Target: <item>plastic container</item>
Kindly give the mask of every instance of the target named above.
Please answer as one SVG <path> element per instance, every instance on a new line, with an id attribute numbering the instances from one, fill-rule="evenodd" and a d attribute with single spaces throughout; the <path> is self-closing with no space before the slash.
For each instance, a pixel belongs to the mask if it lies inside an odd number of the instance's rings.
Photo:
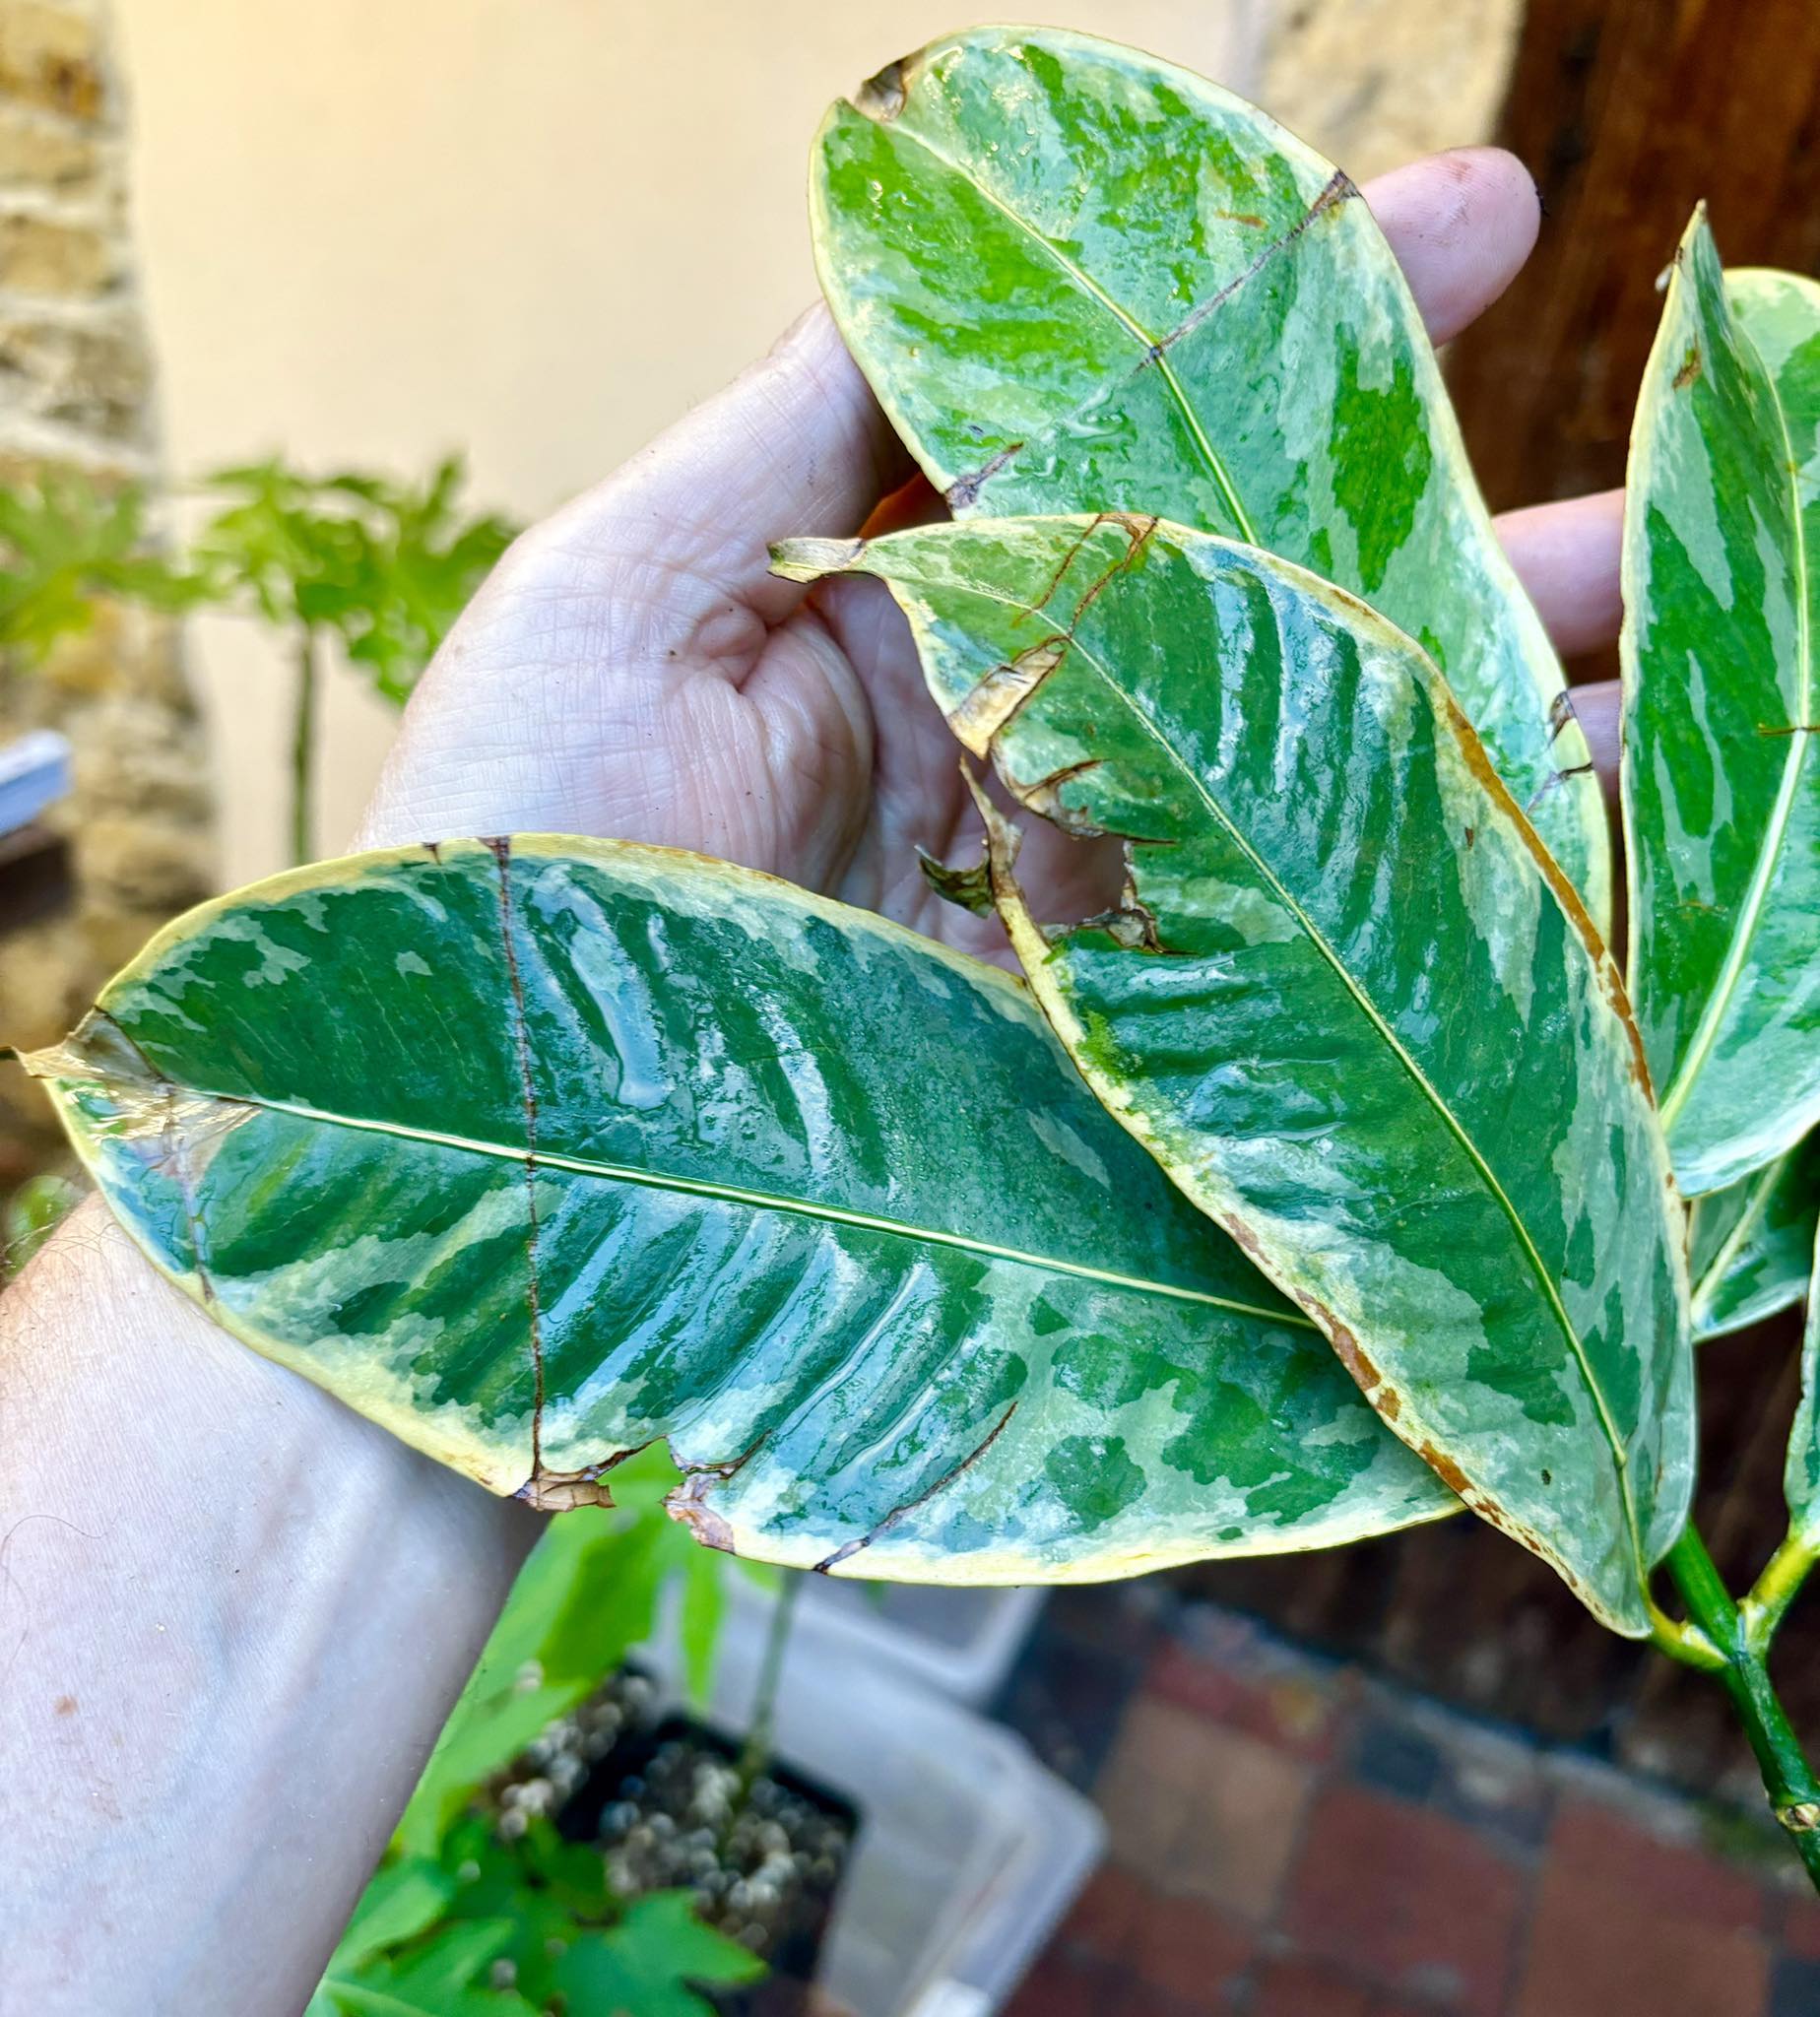
<path id="1" fill-rule="evenodd" d="M 0 746 L 0 837 L 13 833 L 38 817 L 49 807 L 68 794 L 72 783 L 72 748 L 66 737 L 52 730 L 36 730 Z"/>
<path id="2" fill-rule="evenodd" d="M 904 1585 L 868 1585 L 847 1579 L 814 1577 L 803 1593 L 801 1611 L 827 1621 L 849 1637 L 857 1649 L 942 1694 L 972 1707 L 983 1707 L 999 1693 L 1032 1628 L 1048 1592 L 1038 1588 L 975 1590 Z"/>
<path id="3" fill-rule="evenodd" d="M 775 1747 L 780 1763 L 851 1799 L 861 1815 L 856 1849 L 836 1902 L 818 1982 L 824 1992 L 857 2017 L 984 2017 L 1001 2006 L 1099 1860 L 1105 1826 L 1091 1803 L 1039 1764 L 1015 1734 L 909 1680 L 900 1666 L 868 1656 L 841 1618 L 802 1605 L 792 1632 L 778 1700 Z M 764 1603 L 731 1605 L 720 1644 L 709 1721 L 733 1731 L 748 1725 L 767 1623 Z M 680 1697 L 676 1652 L 662 1643 L 643 1656 Z"/>

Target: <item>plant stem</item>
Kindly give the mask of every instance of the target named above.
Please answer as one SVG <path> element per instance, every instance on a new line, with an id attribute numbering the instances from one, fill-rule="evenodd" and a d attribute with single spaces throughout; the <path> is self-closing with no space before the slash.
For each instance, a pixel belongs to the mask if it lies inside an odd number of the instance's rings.
<path id="1" fill-rule="evenodd" d="M 299 626 L 296 649 L 293 729 L 292 749 L 291 861 L 298 867 L 312 858 L 311 819 L 318 684 L 318 661 L 315 626 L 306 622 Z"/>
<path id="2" fill-rule="evenodd" d="M 1815 1547 L 1808 1537 L 1791 1529 L 1738 1606 L 1748 1644 L 1759 1659 L 1767 1658 L 1769 1647 L 1788 1607 L 1814 1566 L 1817 1558 Z"/>
<path id="3" fill-rule="evenodd" d="M 1771 1682 L 1765 1661 L 1697 1530 L 1689 1524 L 1662 1563 L 1683 1596 L 1692 1620 L 1724 1659 L 1718 1675 L 1729 1696 L 1757 1761 L 1773 1812 L 1793 1843 L 1817 1891 L 1820 1887 L 1820 1788 Z"/>
<path id="4" fill-rule="evenodd" d="M 744 1806 L 753 1781 L 769 1762 L 774 1741 L 777 1702 L 796 1602 L 804 1580 L 803 1573 L 785 1570 L 773 1604 L 748 1731 L 740 1762 L 740 1786 L 735 1812 Z"/>

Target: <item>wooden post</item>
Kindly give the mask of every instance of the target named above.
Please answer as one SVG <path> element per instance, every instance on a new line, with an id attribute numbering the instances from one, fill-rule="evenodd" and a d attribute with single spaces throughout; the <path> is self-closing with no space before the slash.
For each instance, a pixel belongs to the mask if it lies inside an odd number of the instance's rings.
<path id="1" fill-rule="evenodd" d="M 1457 344 L 1449 372 L 1469 447 L 1494 509 L 1621 484 L 1630 416 L 1660 307 L 1656 286 L 1698 199 L 1706 198 L 1723 260 L 1820 272 L 1820 3 L 1802 0 L 1530 0 L 1498 136 L 1534 173 L 1547 211 L 1535 254 L 1508 296 Z"/>

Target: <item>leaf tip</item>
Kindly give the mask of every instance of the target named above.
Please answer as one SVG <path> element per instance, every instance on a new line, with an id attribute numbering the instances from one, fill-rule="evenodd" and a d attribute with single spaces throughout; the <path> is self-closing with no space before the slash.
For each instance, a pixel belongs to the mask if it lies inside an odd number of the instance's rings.
<path id="1" fill-rule="evenodd" d="M 769 548 L 770 571 L 780 578 L 808 583 L 852 568 L 864 551 L 866 542 L 859 538 L 838 539 L 799 538 L 777 542 Z"/>
<path id="2" fill-rule="evenodd" d="M 914 82 L 918 59 L 915 55 L 894 60 L 864 81 L 855 93 L 854 103 L 857 109 L 867 117 L 887 124 L 902 113 Z"/>

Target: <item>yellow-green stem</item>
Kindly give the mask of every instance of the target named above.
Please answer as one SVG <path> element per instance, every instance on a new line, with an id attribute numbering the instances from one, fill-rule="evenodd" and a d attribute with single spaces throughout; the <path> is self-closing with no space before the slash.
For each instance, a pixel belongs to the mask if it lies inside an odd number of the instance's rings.
<path id="1" fill-rule="evenodd" d="M 1791 1529 L 1762 1572 L 1752 1590 L 1738 1604 L 1746 1640 L 1757 1659 L 1765 1659 L 1782 1620 L 1815 1564 L 1818 1552 L 1809 1537 Z"/>
<path id="2" fill-rule="evenodd" d="M 1800 1855 L 1816 1890 L 1820 1892 L 1820 1788 L 1773 1687 L 1762 1653 L 1751 1643 L 1745 1620 L 1723 1584 L 1699 1533 L 1690 1524 L 1662 1563 L 1674 1582 L 1702 1638 L 1723 1658 L 1717 1673 L 1729 1696 L 1757 1761 L 1772 1809 Z M 1672 1628 L 1656 1633 L 1657 1643 L 1672 1657 L 1712 1670 L 1709 1659 L 1695 1654 L 1694 1645 Z"/>

